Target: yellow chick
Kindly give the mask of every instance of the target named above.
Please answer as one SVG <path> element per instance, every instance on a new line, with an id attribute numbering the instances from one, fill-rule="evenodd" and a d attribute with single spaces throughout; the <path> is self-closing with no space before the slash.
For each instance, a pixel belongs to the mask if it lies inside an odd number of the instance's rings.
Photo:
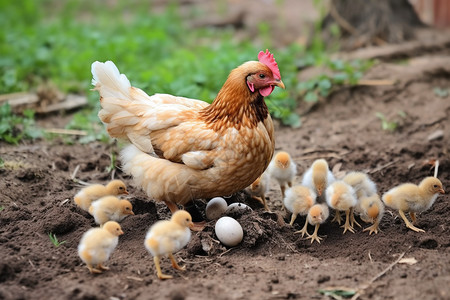
<path id="1" fill-rule="evenodd" d="M 361 207 L 361 201 L 364 197 L 368 197 L 373 195 L 377 193 L 376 185 L 369 177 L 366 173 L 360 172 L 350 172 L 341 180 L 353 187 L 357 197 L 358 202 L 355 208 L 355 212 L 361 213 L 367 215 L 367 211 L 364 210 L 368 208 L 366 202 L 364 207 Z M 358 223 L 356 221 L 353 214 L 351 214 L 350 217 L 351 226 L 353 227 L 355 223 L 360 227 L 362 226 Z M 383 205 L 381 201 L 377 202 L 377 206 L 379 209 L 380 204 Z"/>
<path id="2" fill-rule="evenodd" d="M 377 234 L 379 229 L 379 224 L 384 214 L 384 209 L 385 211 L 384 205 L 380 198 L 376 193 L 370 196 L 364 196 L 358 200 L 358 204 L 355 208 L 355 212 L 359 214 L 360 218 L 367 223 L 371 223 L 373 224 L 362 231 L 369 231 L 369 236 L 373 233 Z"/>
<path id="3" fill-rule="evenodd" d="M 161 220 L 152 225 L 146 235 L 144 244 L 146 249 L 150 252 L 154 259 L 155 266 L 157 271 L 157 275 L 159 279 L 167 279 L 172 278 L 172 276 L 163 274 L 160 267 L 160 260 L 161 256 L 168 255 L 172 263 L 173 268 L 180 270 L 185 270 L 186 266 L 180 267 L 172 254 L 184 248 L 190 240 L 191 236 L 190 228 L 194 226 L 191 216 L 186 210 L 177 210 L 172 216 L 170 220 Z"/>
<path id="4" fill-rule="evenodd" d="M 108 221 L 114 221 L 119 222 L 123 220 L 126 216 L 135 214 L 132 210 L 132 204 L 128 200 L 122 199 L 122 200 L 114 196 L 107 196 L 97 200 L 92 203 L 89 209 L 89 213 L 94 217 L 96 223 L 101 226 Z"/>
<path id="5" fill-rule="evenodd" d="M 103 270 L 108 270 L 109 268 L 102 265 L 108 260 L 118 243 L 118 237 L 123 234 L 123 232 L 119 224 L 113 220 L 105 223 L 102 228 L 92 228 L 85 232 L 82 237 L 78 247 L 78 252 L 79 256 L 84 263 L 86 263 L 87 267 L 91 273 L 102 273 Z"/>
<path id="6" fill-rule="evenodd" d="M 116 196 L 124 194 L 128 194 L 125 184 L 120 180 L 113 180 L 105 186 L 100 184 L 96 184 L 90 185 L 84 188 L 77 193 L 74 197 L 74 201 L 82 210 L 88 211 L 90 206 L 92 202 L 105 196 Z"/>
<path id="7" fill-rule="evenodd" d="M 315 227 L 314 233 L 311 235 L 308 234 L 308 238 L 311 239 L 311 244 L 315 239 L 319 244 L 321 239 L 322 240 L 323 239 L 318 236 L 318 230 L 321 224 L 322 224 L 328 219 L 329 215 L 329 210 L 327 205 L 325 204 L 317 204 L 312 206 L 308 212 L 307 217 L 307 222 Z"/>
<path id="8" fill-rule="evenodd" d="M 269 177 L 268 175 L 265 171 L 261 176 L 256 179 L 247 189 L 251 196 L 256 199 L 260 201 L 264 206 L 265 211 L 271 211 L 268 207 L 266 202 L 265 195 L 267 193 L 269 186 Z"/>
<path id="9" fill-rule="evenodd" d="M 267 171 L 269 173 L 270 177 L 277 181 L 280 187 L 283 199 L 285 196 L 286 185 L 291 188 L 295 176 L 297 171 L 296 164 L 292 160 L 289 154 L 285 151 L 281 151 L 277 153 L 269 164 Z"/>
<path id="10" fill-rule="evenodd" d="M 391 189 L 382 196 L 382 199 L 386 206 L 398 210 L 407 227 L 416 232 L 426 232 L 423 230 L 416 227 L 411 223 L 409 222 L 404 213 L 408 211 L 414 224 L 416 221 L 416 214 L 425 211 L 431 207 L 439 194 L 445 194 L 441 181 L 434 177 L 426 177 L 417 185 L 410 183 L 405 183 Z"/>
<path id="11" fill-rule="evenodd" d="M 306 186 L 310 188 L 317 193 L 318 197 L 322 197 L 322 195 L 325 191 L 327 187 L 335 181 L 335 178 L 333 174 L 330 170 L 327 162 L 323 159 L 316 159 L 313 163 L 309 169 L 304 173 L 302 180 L 302 185 Z"/>
<path id="12" fill-rule="evenodd" d="M 316 200 L 316 193 L 309 188 L 301 185 L 296 185 L 286 191 L 286 194 L 284 200 L 284 205 L 288 211 L 292 213 L 290 224 L 292 226 L 298 214 L 302 215 L 306 215 L 311 207 L 315 204 Z M 307 219 L 303 227 L 304 228 L 294 233 L 301 233 L 303 237 L 307 232 Z"/>
<path id="13" fill-rule="evenodd" d="M 336 216 L 339 212 L 337 211 L 345 211 L 346 215 L 345 225 L 341 227 L 345 228 L 343 234 L 348 230 L 354 233 L 353 226 L 350 225 L 350 217 L 353 213 L 353 210 L 357 203 L 356 195 L 354 190 L 351 186 L 346 183 L 342 181 L 336 181 L 328 187 L 325 192 L 326 194 L 326 201 L 328 205 L 332 208 L 336 210 Z"/>

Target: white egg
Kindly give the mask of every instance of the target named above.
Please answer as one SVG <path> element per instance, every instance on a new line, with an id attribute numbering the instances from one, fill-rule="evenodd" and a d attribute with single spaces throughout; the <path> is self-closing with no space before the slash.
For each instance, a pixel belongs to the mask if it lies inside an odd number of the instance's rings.
<path id="1" fill-rule="evenodd" d="M 228 205 L 224 198 L 220 197 L 216 197 L 212 199 L 207 203 L 207 205 L 205 211 L 207 219 L 212 220 L 218 219 L 227 209 L 227 205 Z"/>
<path id="2" fill-rule="evenodd" d="M 220 218 L 216 223 L 215 227 L 215 231 L 216 235 L 221 242 L 225 245 L 231 247 L 238 245 L 242 241 L 243 237 L 243 230 L 240 224 L 234 219 L 230 217 L 225 216 Z"/>
<path id="3" fill-rule="evenodd" d="M 242 203 L 231 203 L 226 210 L 227 215 L 228 214 L 231 213 L 235 213 L 239 212 L 240 213 L 244 213 L 245 211 L 249 211 L 253 210 L 247 205 Z"/>

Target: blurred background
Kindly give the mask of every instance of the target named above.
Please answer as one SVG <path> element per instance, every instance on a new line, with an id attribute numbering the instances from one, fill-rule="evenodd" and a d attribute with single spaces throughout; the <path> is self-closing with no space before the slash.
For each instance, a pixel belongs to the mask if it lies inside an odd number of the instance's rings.
<path id="1" fill-rule="evenodd" d="M 268 101 L 272 115 L 286 125 L 297 127 L 302 123 L 297 109 L 300 103 L 314 103 L 326 97 L 335 86 L 357 84 L 365 72 L 376 62 L 371 58 L 345 60 L 333 55 L 362 48 L 382 46 L 418 39 L 417 30 L 447 28 L 450 24 L 450 4 L 444 0 L 385 0 L 381 1 L 257 0 L 242 1 L 236 0 L 125 1 L 113 0 L 98 1 L 86 0 L 30 0 L 14 1 L 0 0 L 0 75 L 0 139 L 15 144 L 23 138 L 34 138 L 58 132 L 50 130 L 44 132 L 35 126 L 35 119 L 52 115 L 53 127 L 69 130 L 80 130 L 83 135 L 80 142 L 107 139 L 97 117 L 98 107 L 98 94 L 89 91 L 91 78 L 90 67 L 93 61 L 112 60 L 134 85 L 149 93 L 166 93 L 209 101 L 213 100 L 231 70 L 246 60 L 255 60 L 258 52 L 267 48 L 275 53 L 287 90 L 276 89 Z M 300 72 L 312 66 L 321 67 L 323 71 L 306 80 L 299 77 Z"/>

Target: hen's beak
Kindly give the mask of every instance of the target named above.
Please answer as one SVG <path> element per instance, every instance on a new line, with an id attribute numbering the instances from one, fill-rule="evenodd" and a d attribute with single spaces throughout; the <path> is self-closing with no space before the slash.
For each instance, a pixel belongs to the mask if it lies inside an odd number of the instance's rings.
<path id="1" fill-rule="evenodd" d="M 283 89 L 285 89 L 285 85 L 284 84 L 281 80 L 282 79 L 275 79 L 273 82 L 274 85 L 279 87 Z"/>

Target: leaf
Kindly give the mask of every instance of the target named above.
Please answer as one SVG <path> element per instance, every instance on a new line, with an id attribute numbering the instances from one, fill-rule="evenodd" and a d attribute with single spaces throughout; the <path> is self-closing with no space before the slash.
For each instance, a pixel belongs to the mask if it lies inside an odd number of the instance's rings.
<path id="1" fill-rule="evenodd" d="M 326 296 L 329 296 L 337 300 L 341 300 L 345 298 L 349 298 L 355 295 L 358 292 L 354 289 L 348 288 L 343 287 L 341 288 L 327 288 L 319 290 L 319 294 L 320 293 Z"/>
<path id="2" fill-rule="evenodd" d="M 309 102 L 316 102 L 318 101 L 318 97 L 316 93 L 314 91 L 310 91 L 305 95 L 304 100 L 304 101 Z"/>

